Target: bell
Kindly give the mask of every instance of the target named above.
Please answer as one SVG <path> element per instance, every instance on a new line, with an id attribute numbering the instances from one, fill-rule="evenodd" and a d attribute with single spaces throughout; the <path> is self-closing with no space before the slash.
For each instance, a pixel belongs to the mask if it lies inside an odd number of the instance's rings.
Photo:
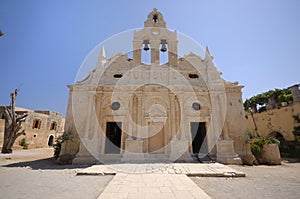
<path id="1" fill-rule="evenodd" d="M 167 48 L 166 43 L 162 43 L 161 52 L 166 52 L 167 50 Z"/>
<path id="2" fill-rule="evenodd" d="M 150 49 L 149 46 L 149 41 L 146 40 L 143 42 L 144 46 L 143 50 L 148 51 Z"/>

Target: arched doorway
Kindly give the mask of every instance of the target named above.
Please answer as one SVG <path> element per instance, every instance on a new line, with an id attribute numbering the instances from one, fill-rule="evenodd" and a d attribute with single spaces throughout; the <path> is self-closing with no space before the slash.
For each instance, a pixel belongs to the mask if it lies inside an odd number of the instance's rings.
<path id="1" fill-rule="evenodd" d="M 268 134 L 270 135 L 268 136 L 278 139 L 279 141 L 284 140 L 285 140 L 283 135 L 279 132 L 278 131 L 274 131 Z"/>
<path id="2" fill-rule="evenodd" d="M 53 134 L 52 136 L 51 134 L 48 139 L 48 146 L 53 146 L 54 138 Z"/>

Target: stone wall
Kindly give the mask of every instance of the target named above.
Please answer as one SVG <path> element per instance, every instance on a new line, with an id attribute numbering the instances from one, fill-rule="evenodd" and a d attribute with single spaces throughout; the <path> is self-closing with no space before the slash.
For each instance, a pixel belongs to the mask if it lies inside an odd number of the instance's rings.
<path id="1" fill-rule="evenodd" d="M 268 135 L 273 132 L 277 132 L 281 133 L 286 140 L 294 140 L 294 138 L 293 131 L 295 126 L 299 126 L 300 124 L 294 118 L 295 115 L 300 116 L 300 103 L 295 103 L 286 107 L 282 107 L 277 109 L 269 110 L 265 112 L 260 113 L 256 113 L 253 115 L 255 123 L 256 123 L 259 135 Z M 250 132 L 254 132 L 255 127 L 254 124 L 251 114 L 247 113 L 247 127 Z"/>

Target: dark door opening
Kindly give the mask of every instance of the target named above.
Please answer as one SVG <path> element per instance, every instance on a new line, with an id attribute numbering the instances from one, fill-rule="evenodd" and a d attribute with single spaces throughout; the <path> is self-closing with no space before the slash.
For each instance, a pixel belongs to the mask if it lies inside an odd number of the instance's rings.
<path id="1" fill-rule="evenodd" d="M 119 154 L 121 145 L 122 123 L 120 122 L 107 122 L 106 129 L 106 136 L 105 149 L 105 153 L 108 154 Z"/>
<path id="2" fill-rule="evenodd" d="M 52 134 L 48 139 L 48 146 L 53 146 L 54 136 Z"/>
<path id="3" fill-rule="evenodd" d="M 196 153 L 198 154 L 203 143 L 205 139 L 206 135 L 206 131 L 205 122 L 191 122 L 191 130 L 192 140 L 192 145 L 193 153 L 196 154 Z"/>

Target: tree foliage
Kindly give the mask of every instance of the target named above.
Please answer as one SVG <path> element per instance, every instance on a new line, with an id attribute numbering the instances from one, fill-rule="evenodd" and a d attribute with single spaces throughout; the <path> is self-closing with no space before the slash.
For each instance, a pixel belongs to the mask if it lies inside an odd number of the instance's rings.
<path id="1" fill-rule="evenodd" d="M 245 111 L 249 111 L 249 109 L 252 109 L 256 110 L 257 105 L 264 106 L 265 106 L 269 105 L 269 101 L 270 99 L 275 101 L 276 103 L 284 101 L 290 101 L 292 100 L 292 96 L 289 90 L 285 89 L 275 89 L 273 90 L 269 90 L 269 91 L 258 94 L 248 99 L 246 99 L 244 103 L 244 107 Z"/>
<path id="2" fill-rule="evenodd" d="M 63 143 L 69 140 L 72 140 L 72 134 L 69 132 L 64 132 L 63 135 L 57 137 L 55 141 L 55 144 L 53 145 L 54 149 L 54 157 L 56 160 L 59 156 L 61 149 Z"/>

